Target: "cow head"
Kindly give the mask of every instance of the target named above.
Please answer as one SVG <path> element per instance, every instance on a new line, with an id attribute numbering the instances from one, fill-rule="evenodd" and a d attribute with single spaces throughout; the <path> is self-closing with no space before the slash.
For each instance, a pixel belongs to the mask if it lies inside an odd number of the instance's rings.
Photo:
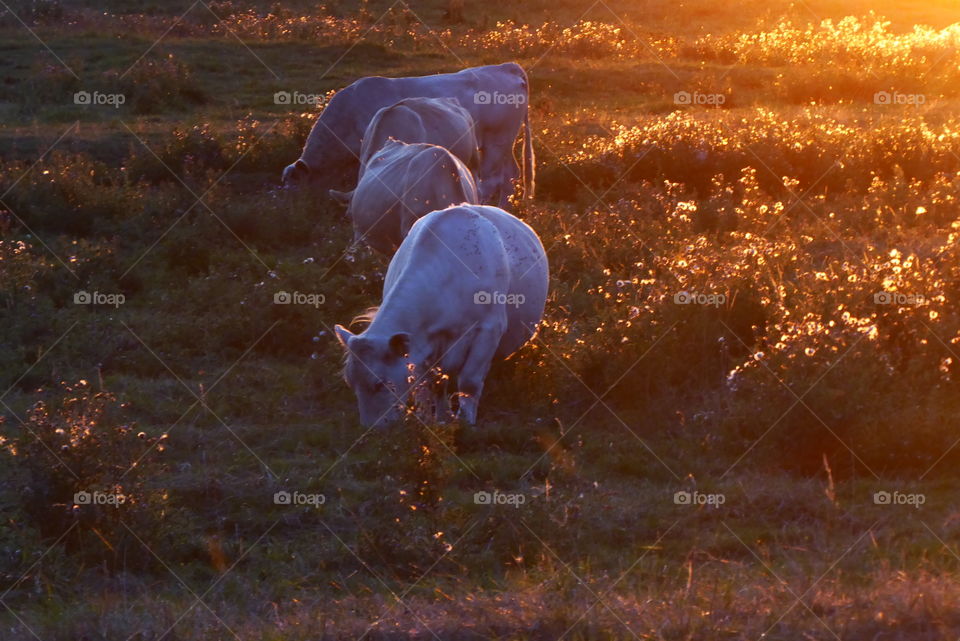
<path id="1" fill-rule="evenodd" d="M 298 159 L 295 163 L 289 165 L 283 170 L 282 177 L 282 185 L 285 187 L 294 187 L 302 185 L 309 180 L 311 171 L 308 165 L 302 159 Z"/>
<path id="2" fill-rule="evenodd" d="M 341 325 L 336 325 L 335 332 L 346 353 L 344 378 L 356 395 L 361 423 L 366 427 L 384 427 L 400 419 L 410 394 L 410 381 L 409 350 L 410 336 L 405 333 L 396 333 L 388 337 L 377 337 L 353 334 Z"/>

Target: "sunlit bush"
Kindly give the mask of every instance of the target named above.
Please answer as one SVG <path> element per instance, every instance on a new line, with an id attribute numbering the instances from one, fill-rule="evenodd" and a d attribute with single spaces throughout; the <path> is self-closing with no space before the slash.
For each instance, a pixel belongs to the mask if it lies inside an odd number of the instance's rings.
<path id="1" fill-rule="evenodd" d="M 813 193 L 867 191 L 877 178 L 929 179 L 941 172 L 955 172 L 959 164 L 953 150 L 958 141 L 958 123 L 952 120 L 935 124 L 917 115 L 899 114 L 897 120 L 876 120 L 836 116 L 809 108 L 786 114 L 760 108 L 747 115 L 676 111 L 664 117 L 652 117 L 634 126 L 620 125 L 614 137 L 596 137 L 583 142 L 581 148 L 562 158 L 563 165 L 548 166 L 541 173 L 539 181 L 547 197 L 573 199 L 580 190 L 578 181 L 569 179 L 571 170 L 598 193 L 617 182 L 665 179 L 694 186 L 701 195 L 711 192 L 714 176 L 739 177 L 744 167 L 752 167 L 760 187 L 786 202 L 814 188 Z"/>
<path id="2" fill-rule="evenodd" d="M 127 75 L 114 81 L 113 75 L 108 75 L 107 80 L 116 83 L 122 93 L 126 96 L 127 102 L 135 113 L 156 113 L 193 106 L 205 100 L 205 95 L 186 64 L 177 59 L 172 53 L 165 56 L 151 55 L 137 61 L 129 70 Z"/>
<path id="3" fill-rule="evenodd" d="M 721 51 L 729 51 L 739 62 L 780 65 L 791 64 L 827 64 L 831 66 L 854 68 L 867 72 L 896 70 L 898 74 L 929 71 L 931 62 L 942 56 L 948 57 L 937 62 L 947 67 L 960 52 L 960 26 L 952 25 L 940 30 L 918 25 L 910 32 L 898 33 L 890 29 L 891 23 L 871 13 L 862 19 L 850 15 L 836 22 L 828 19 L 817 24 L 799 25 L 788 20 L 782 21 L 769 30 L 737 34 L 724 37 L 706 36 L 697 43 Z"/>
<path id="4" fill-rule="evenodd" d="M 27 163 L 13 162 L 0 167 L 0 174 L 12 181 L 17 180 L 16 188 L 5 198 L 15 213 L 35 230 L 84 236 L 90 234 L 96 229 L 105 230 L 134 214 L 143 203 L 143 195 L 127 181 L 123 174 L 86 155 L 69 153 L 56 150 L 32 167 Z"/>
<path id="5" fill-rule="evenodd" d="M 142 567 L 152 565 L 152 554 L 137 538 L 154 541 L 163 518 L 164 492 L 147 485 L 146 480 L 167 447 L 165 434 L 146 434 L 127 418 L 125 408 L 110 393 L 92 390 L 88 381 L 81 380 L 42 394 L 9 440 L 2 440 L 6 482 L 19 486 L 19 511 L 25 516 L 23 527 L 33 528 L 48 540 L 61 539 L 67 550 L 84 563 L 91 563 L 115 570 L 125 567 Z"/>

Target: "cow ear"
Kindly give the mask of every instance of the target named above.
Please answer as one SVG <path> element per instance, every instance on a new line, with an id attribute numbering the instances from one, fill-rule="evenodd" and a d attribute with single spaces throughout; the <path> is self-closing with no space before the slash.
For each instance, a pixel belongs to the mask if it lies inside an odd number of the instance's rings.
<path id="1" fill-rule="evenodd" d="M 349 343 L 352 338 L 354 338 L 354 334 L 352 333 L 346 328 L 341 325 L 337 324 L 334 329 L 336 335 L 339 341 L 344 348 L 349 348 Z"/>
<path id="2" fill-rule="evenodd" d="M 336 202 L 345 207 L 350 205 L 354 191 L 347 192 L 339 191 L 331 188 L 328 192 L 331 198 Z"/>
<path id="3" fill-rule="evenodd" d="M 398 333 L 391 336 L 389 343 L 389 348 L 394 355 L 398 357 L 407 357 L 409 354 L 410 335 L 406 333 Z"/>

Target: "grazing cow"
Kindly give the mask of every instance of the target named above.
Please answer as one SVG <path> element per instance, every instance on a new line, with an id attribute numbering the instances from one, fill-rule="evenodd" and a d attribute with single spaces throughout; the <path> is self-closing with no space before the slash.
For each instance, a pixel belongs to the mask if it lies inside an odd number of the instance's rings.
<path id="1" fill-rule="evenodd" d="M 283 184 L 295 184 L 308 179 L 322 182 L 323 187 L 340 189 L 353 187 L 358 170 L 362 139 L 368 125 L 378 110 L 410 97 L 454 98 L 473 116 L 480 153 L 480 166 L 476 174 L 482 202 L 505 206 L 513 188 L 512 181 L 521 174 L 513 153 L 513 146 L 521 126 L 524 126 L 523 166 L 524 192 L 527 197 L 533 197 L 535 164 L 528 110 L 529 94 L 526 73 L 514 62 L 499 65 L 470 68 L 455 73 L 403 78 L 368 77 L 360 79 L 335 94 L 317 120 L 309 135 L 299 159 L 284 169 Z"/>
<path id="2" fill-rule="evenodd" d="M 356 335 L 338 324 L 334 331 L 346 351 L 345 380 L 357 396 L 361 422 L 368 427 L 385 425 L 398 420 L 412 392 L 423 398 L 423 382 L 436 368 L 456 381 L 459 400 L 459 418 L 468 424 L 475 423 L 484 381 L 494 358 L 506 358 L 532 338 L 543 314 L 548 285 L 548 266 L 544 249 L 535 232 L 519 219 L 496 207 L 466 204 L 432 212 L 415 223 L 388 267 L 381 306 L 368 315 L 372 319 L 365 331 Z M 435 385 L 432 399 L 439 414 L 448 399 L 440 387 Z"/>
<path id="3" fill-rule="evenodd" d="M 359 174 L 361 179 L 368 161 L 390 138 L 407 143 L 430 143 L 447 149 L 475 173 L 479 167 L 479 153 L 473 117 L 456 100 L 448 98 L 407 98 L 377 112 L 367 128 L 363 137 L 359 161 L 360 165 Z"/>
<path id="4" fill-rule="evenodd" d="M 393 255 L 416 220 L 432 211 L 461 203 L 479 204 L 477 188 L 470 170 L 458 158 L 442 147 L 424 143 L 408 144 L 391 139 L 371 157 L 356 189 L 352 192 L 330 191 L 333 197 L 347 206 L 347 214 L 353 222 L 355 243 L 364 238 L 372 248 L 389 256 Z"/>

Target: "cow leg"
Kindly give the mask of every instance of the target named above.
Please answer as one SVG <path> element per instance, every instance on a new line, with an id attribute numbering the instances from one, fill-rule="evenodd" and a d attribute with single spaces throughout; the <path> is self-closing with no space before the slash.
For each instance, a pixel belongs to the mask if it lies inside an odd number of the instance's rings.
<path id="1" fill-rule="evenodd" d="M 439 369 L 435 367 L 425 370 L 421 367 L 412 369 L 411 380 L 418 381 L 413 390 L 414 405 L 418 417 L 425 422 L 436 422 L 441 413 L 441 393 L 443 389 L 443 376 Z"/>
<path id="2" fill-rule="evenodd" d="M 479 195 L 482 204 L 502 206 L 508 196 L 505 181 L 510 182 L 506 175 L 510 172 L 508 167 L 511 163 L 518 168 L 515 170 L 519 173 L 519 168 L 512 156 L 512 149 L 508 146 L 505 153 L 500 153 L 500 149 L 496 148 L 484 151 L 481 156 L 481 166 L 477 174 Z"/>
<path id="3" fill-rule="evenodd" d="M 499 179 L 499 198 L 498 205 L 501 209 L 508 210 L 509 204 L 509 198 L 515 193 L 515 181 L 519 179 L 520 175 L 520 168 L 511 151 L 502 161 Z"/>
<path id="4" fill-rule="evenodd" d="M 449 398 L 447 394 L 447 389 L 448 377 L 441 375 L 437 381 L 434 388 L 435 396 L 434 403 L 435 413 L 434 420 L 438 423 L 445 423 L 449 421 L 451 413 Z"/>
<path id="5" fill-rule="evenodd" d="M 499 201 L 499 186 L 495 184 L 495 178 L 492 176 L 480 174 L 477 180 L 478 193 L 481 204 L 489 205 Z"/>
<path id="6" fill-rule="evenodd" d="M 459 406 L 458 417 L 462 422 L 473 426 L 476 422 L 479 402 L 486 376 L 490 368 L 502 335 L 502 329 L 488 328 L 479 328 L 476 333 L 471 344 L 469 353 L 458 376 L 458 390 Z"/>
<path id="7" fill-rule="evenodd" d="M 427 369 L 422 365 L 411 369 L 410 382 L 417 382 L 413 390 L 414 405 L 418 416 L 423 422 L 444 423 L 449 421 L 451 415 L 450 400 L 447 394 L 448 380 L 439 366 L 434 366 Z M 420 362 L 430 362 L 429 359 L 420 359 Z"/>
<path id="8" fill-rule="evenodd" d="M 414 404 L 416 415 L 423 421 L 429 421 L 433 416 L 435 411 L 434 404 L 434 397 L 432 390 L 433 381 L 429 379 L 418 382 L 413 391 Z"/>
<path id="9" fill-rule="evenodd" d="M 505 184 L 501 184 L 501 188 L 499 194 L 499 202 L 497 206 L 505 211 L 509 211 L 509 199 L 513 192 L 507 187 L 513 184 L 512 181 L 506 181 Z"/>
<path id="10" fill-rule="evenodd" d="M 495 173 L 489 176 L 478 186 L 480 198 L 483 204 L 492 205 L 505 209 L 512 191 L 510 188 L 510 180 L 500 173 Z"/>

